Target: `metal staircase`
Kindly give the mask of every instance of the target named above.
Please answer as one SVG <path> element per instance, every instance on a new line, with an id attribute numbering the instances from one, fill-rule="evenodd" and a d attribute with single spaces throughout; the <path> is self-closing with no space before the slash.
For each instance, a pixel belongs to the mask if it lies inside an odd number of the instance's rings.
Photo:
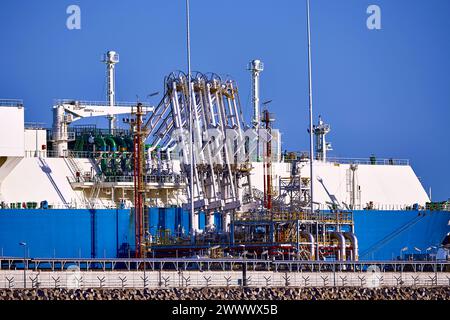
<path id="1" fill-rule="evenodd" d="M 99 195 L 101 187 L 101 184 L 102 180 L 100 176 L 94 176 L 93 181 L 93 186 L 92 186 L 90 194 L 87 200 L 90 207 L 90 208 L 94 209 L 95 207 L 96 200 L 99 199 Z"/>
<path id="2" fill-rule="evenodd" d="M 82 170 L 81 169 L 76 162 L 73 157 L 71 152 L 68 153 L 70 154 L 66 157 L 64 157 L 64 159 L 70 170 L 76 182 L 83 182 L 84 178 L 82 174 Z M 77 175 L 78 172 L 78 177 Z"/>

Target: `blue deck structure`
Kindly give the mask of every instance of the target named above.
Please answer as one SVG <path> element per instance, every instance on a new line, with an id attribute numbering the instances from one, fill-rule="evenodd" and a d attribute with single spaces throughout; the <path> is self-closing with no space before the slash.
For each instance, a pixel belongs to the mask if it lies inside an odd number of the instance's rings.
<path id="1" fill-rule="evenodd" d="M 8 209 L 0 211 L 0 249 L 4 256 L 23 256 L 23 248 L 19 246 L 19 242 L 26 242 L 29 257 L 57 257 L 100 258 L 116 257 L 121 244 L 134 241 L 134 222 L 130 210 L 122 209 L 50 209 L 46 210 L 36 209 Z"/>
<path id="2" fill-rule="evenodd" d="M 134 222 L 131 210 L 125 209 L 5 209 L 0 211 L 0 255 L 21 257 L 25 253 L 19 243 L 27 242 L 28 257 L 41 258 L 117 258 L 121 250 L 134 247 Z M 426 249 L 435 246 L 439 246 L 450 231 L 450 211 L 394 211 L 358 210 L 354 212 L 355 232 L 359 241 L 360 260 L 390 260 L 399 258 L 401 248 L 409 247 L 402 254 L 418 253 L 415 247 L 425 253 Z M 158 229 L 170 230 L 170 234 L 176 235 L 187 234 L 190 228 L 189 213 L 179 208 L 150 208 L 149 226 L 151 234 L 155 235 Z M 199 216 L 200 227 L 205 227 L 205 214 Z M 217 216 L 216 223 L 220 223 Z"/>

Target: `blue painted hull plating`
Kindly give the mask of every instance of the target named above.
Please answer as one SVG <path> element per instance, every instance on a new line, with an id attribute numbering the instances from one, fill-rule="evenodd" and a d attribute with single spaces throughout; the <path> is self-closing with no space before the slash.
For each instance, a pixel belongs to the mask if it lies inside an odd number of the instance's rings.
<path id="1" fill-rule="evenodd" d="M 450 212 L 446 211 L 378 211 L 374 210 L 370 211 L 360 210 L 362 211 L 354 211 L 355 232 L 359 241 L 360 260 L 389 260 L 396 259 L 401 255 L 425 253 L 428 248 L 435 246 L 436 248 L 442 243 L 445 237 L 450 231 Z M 401 252 L 399 251 L 406 247 L 408 248 Z"/>
<path id="2" fill-rule="evenodd" d="M 55 258 L 110 258 L 127 255 L 134 240 L 134 226 L 133 217 L 129 209 L 103 209 L 99 210 L 77 209 L 54 209 L 50 210 L 28 209 L 0 210 L 0 256 L 24 256 L 23 247 L 19 247 L 19 242 L 27 242 L 28 257 Z M 402 248 L 409 247 L 401 254 L 417 253 L 416 247 L 425 253 L 427 248 L 439 245 L 450 231 L 450 212 L 432 211 L 362 211 L 354 211 L 355 232 L 359 240 L 360 260 L 390 260 L 398 257 Z M 189 214 L 177 208 L 150 208 L 150 231 L 154 236 L 158 230 L 169 230 L 170 234 L 186 234 L 189 230 Z M 199 218 L 201 227 L 205 222 L 205 218 L 203 214 Z"/>

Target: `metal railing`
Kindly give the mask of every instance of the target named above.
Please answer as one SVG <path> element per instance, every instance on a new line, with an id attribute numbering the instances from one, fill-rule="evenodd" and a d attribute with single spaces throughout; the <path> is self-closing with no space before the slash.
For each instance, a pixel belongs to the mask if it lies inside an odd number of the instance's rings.
<path id="1" fill-rule="evenodd" d="M 54 105 L 64 105 L 62 104 L 71 105 L 93 106 L 110 106 L 109 102 L 107 101 L 91 101 L 72 99 L 55 99 L 54 101 Z M 115 101 L 114 106 L 130 107 L 134 107 L 138 104 L 135 102 L 116 102 Z M 153 107 L 149 105 L 147 105 L 143 104 L 144 107 Z"/>
<path id="2" fill-rule="evenodd" d="M 41 202 L 37 201 L 18 201 L 14 202 L 0 202 L 0 210 L 19 209 L 19 210 L 26 209 L 43 209 L 41 206 Z M 68 203 L 58 202 L 47 202 L 46 208 L 49 209 L 89 209 L 89 204 L 85 201 L 78 201 L 74 200 Z M 119 207 L 115 205 L 114 206 L 98 205 L 95 209 L 114 209 Z"/>
<path id="3" fill-rule="evenodd" d="M 24 125 L 25 129 L 32 129 L 36 130 L 41 129 L 46 129 L 46 125 L 45 123 L 37 122 L 25 122 Z"/>
<path id="4" fill-rule="evenodd" d="M 23 100 L 19 99 L 0 99 L 0 106 L 3 107 L 23 107 Z"/>
<path id="5" fill-rule="evenodd" d="M 270 214 L 250 213 L 246 213 L 242 214 L 237 218 L 234 221 L 235 224 L 244 224 L 248 222 L 270 221 L 277 222 L 288 221 L 301 220 L 305 221 L 307 220 L 311 220 L 323 222 L 338 222 L 341 224 L 353 224 L 353 214 L 351 211 L 327 212 L 322 211 L 311 214 L 310 212 L 287 212 L 275 211 Z"/>
<path id="6" fill-rule="evenodd" d="M 143 180 L 145 184 L 154 183 L 159 183 L 157 184 L 166 183 L 173 183 L 178 184 L 183 182 L 183 176 L 180 174 L 163 174 L 159 175 L 147 175 L 143 176 Z M 104 182 L 133 182 L 134 180 L 133 176 L 129 175 L 131 176 L 108 176 L 104 178 Z"/>
<path id="7" fill-rule="evenodd" d="M 167 270 L 197 270 L 202 271 L 219 270 L 223 271 L 232 270 L 245 264 L 249 270 L 269 270 L 277 272 L 308 272 L 338 271 L 353 272 L 365 271 L 372 267 L 377 266 L 380 271 L 415 272 L 450 272 L 450 262 L 445 260 L 415 261 L 402 261 L 398 260 L 384 261 L 369 260 L 359 261 L 325 261 L 288 259 L 289 260 L 239 257 L 229 258 L 217 258 L 200 257 L 196 258 L 147 258 L 143 259 L 129 258 L 27 258 L 25 266 L 28 270 L 65 270 L 72 265 L 76 265 L 81 270 L 113 270 L 141 270 L 145 261 L 148 271 Z M 24 268 L 24 257 L 0 257 L 0 270 L 19 270 Z"/>
<path id="8" fill-rule="evenodd" d="M 184 182 L 182 174 L 164 174 L 162 175 L 147 175 L 143 177 L 144 183 L 159 183 L 157 184 L 166 183 L 173 183 L 178 184 Z M 133 183 L 135 178 L 131 175 L 126 176 L 106 176 L 101 179 L 100 183 Z M 76 178 L 70 177 L 68 181 L 72 183 L 79 182 L 94 182 L 94 178 L 84 177 L 84 181 L 78 181 Z"/>
<path id="9" fill-rule="evenodd" d="M 48 157 L 48 151 L 46 150 L 26 150 L 24 154 L 26 158 L 32 158 L 36 157 L 40 158 L 44 158 Z"/>
<path id="10" fill-rule="evenodd" d="M 365 158 L 358 158 L 336 157 L 327 157 L 326 162 L 341 164 L 358 164 L 381 165 L 409 165 L 409 159 L 380 158 L 372 156 Z M 309 151 L 294 151 L 292 152 L 287 152 L 283 154 L 283 159 L 285 162 L 302 161 L 309 161 Z"/>
<path id="11" fill-rule="evenodd" d="M 368 211 L 373 210 L 378 211 L 376 210 L 383 211 L 423 211 L 427 209 L 419 204 L 416 208 L 414 204 L 396 204 L 378 203 L 374 203 L 372 204 L 364 204 L 356 205 L 353 210 L 366 210 Z"/>
<path id="12" fill-rule="evenodd" d="M 163 184 L 167 183 L 180 184 L 184 184 L 184 176 L 181 174 L 153 174 L 151 175 L 147 175 L 143 176 L 144 183 L 149 184 L 153 183 L 154 184 Z M 134 179 L 133 175 L 126 175 L 124 176 L 106 176 L 101 178 L 101 180 L 97 180 L 98 183 L 133 183 Z M 68 177 L 69 183 L 95 182 L 95 179 L 93 177 L 85 176 L 82 178 L 72 177 Z"/>
<path id="13" fill-rule="evenodd" d="M 66 151 L 64 157 L 81 158 L 98 158 L 103 154 L 111 154 L 111 155 L 119 153 L 123 155 L 127 154 L 131 155 L 133 153 L 129 152 L 122 152 L 98 151 L 94 152 L 90 151 Z M 26 151 L 25 152 L 25 157 L 34 157 L 38 156 L 41 157 L 56 158 L 60 157 L 57 151 L 51 150 L 40 150 L 36 152 L 35 150 L 28 150 Z"/>
<path id="14" fill-rule="evenodd" d="M 116 152 L 99 151 L 95 152 L 89 151 L 68 151 L 68 155 L 73 158 L 97 158 L 101 156 L 102 154 L 106 153 L 110 153 L 112 154 Z M 131 154 L 131 152 L 121 152 L 121 154 Z"/>
<path id="15" fill-rule="evenodd" d="M 366 158 L 347 158 L 329 157 L 328 159 L 327 157 L 327 162 L 342 164 L 357 164 L 380 165 L 388 165 L 405 166 L 409 165 L 409 160 L 407 159 L 392 159 L 394 158 L 384 159 L 385 158 L 380 159 L 374 158 L 376 159 Z"/>

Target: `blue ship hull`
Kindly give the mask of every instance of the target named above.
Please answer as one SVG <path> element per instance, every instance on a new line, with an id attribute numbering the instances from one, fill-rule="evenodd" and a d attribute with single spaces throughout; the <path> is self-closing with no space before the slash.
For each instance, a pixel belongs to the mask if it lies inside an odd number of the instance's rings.
<path id="1" fill-rule="evenodd" d="M 360 260 L 389 260 L 396 259 L 402 255 L 415 254 L 420 253 L 416 248 L 425 254 L 427 249 L 433 246 L 437 247 L 442 243 L 446 236 L 450 231 L 450 211 L 388 211 L 366 210 L 354 211 L 355 232 L 359 241 L 359 248 Z M 401 252 L 404 247 L 408 248 Z"/>
<path id="2" fill-rule="evenodd" d="M 102 209 L 98 210 L 78 209 L 52 209 L 46 210 L 34 209 L 0 210 L 0 255 L 21 257 L 24 253 L 18 242 L 27 242 L 28 257 L 41 258 L 113 258 L 126 255 L 131 251 L 134 240 L 134 222 L 130 209 Z M 418 248 L 425 253 L 426 249 L 432 246 L 439 246 L 450 231 L 450 212 L 436 211 L 392 211 L 363 210 L 354 212 L 355 232 L 359 241 L 360 260 L 390 260 L 398 257 L 402 248 L 409 247 L 401 254 L 417 253 L 414 248 Z M 189 218 L 188 213 L 176 208 L 152 208 L 150 212 L 150 232 L 155 235 L 157 229 L 169 229 L 171 234 L 177 233 L 186 234 L 189 230 Z M 205 217 L 200 215 L 200 226 L 204 225 Z"/>

